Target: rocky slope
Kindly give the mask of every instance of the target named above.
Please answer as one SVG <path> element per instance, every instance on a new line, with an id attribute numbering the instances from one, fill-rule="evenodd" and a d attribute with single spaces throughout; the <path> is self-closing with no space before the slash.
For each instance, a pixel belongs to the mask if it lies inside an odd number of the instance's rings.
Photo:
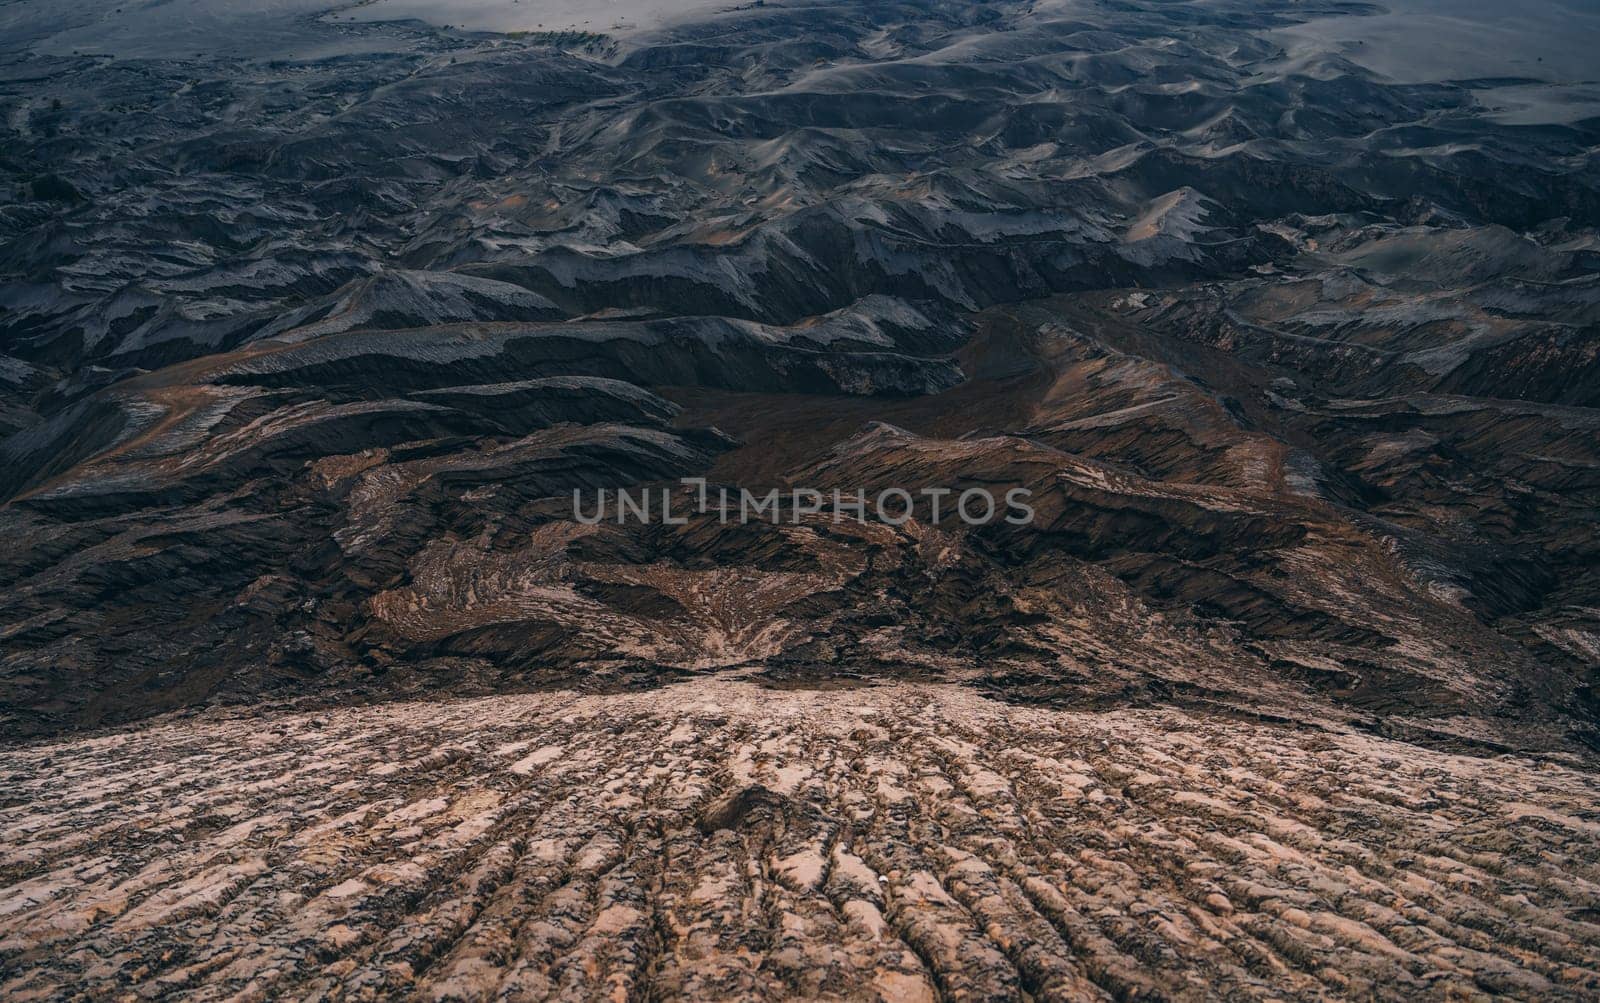
<path id="1" fill-rule="evenodd" d="M 550 694 L 255 717 L 208 716 L 3 754 L 8 789 L 0 806 L 0 990 L 9 999 L 599 999 L 1037 1000 L 1283 998 L 1580 1000 L 1600 992 L 1600 863 L 1595 776 L 1556 763 L 1435 753 L 1357 733 L 1170 711 L 1062 712 L 1006 706 L 958 688 L 920 685 L 780 692 L 743 683 L 696 681 L 637 696 Z"/>

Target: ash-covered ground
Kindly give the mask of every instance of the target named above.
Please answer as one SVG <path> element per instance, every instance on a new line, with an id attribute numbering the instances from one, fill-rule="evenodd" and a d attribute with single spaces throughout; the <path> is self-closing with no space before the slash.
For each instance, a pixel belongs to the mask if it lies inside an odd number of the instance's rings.
<path id="1" fill-rule="evenodd" d="M 1033 998 L 1594 993 L 1600 703 L 1600 72 L 1600 14 L 1574 0 L 1522 4 L 1257 0 L 565 4 L 524 0 L 232 3 L 5 0 L 0 12 L 0 765 L 17 791 L 0 806 L 0 990 L 11 995 L 339 994 L 733 996 L 763 993 Z M 1028 489 L 1033 524 L 837 520 L 830 506 L 795 521 L 581 524 L 572 491 L 675 486 L 684 477 L 746 490 Z M 953 790 L 1017 757 L 1071 758 L 1082 797 L 1006 772 L 1002 813 Z M 586 750 L 569 767 L 604 788 L 562 793 L 498 766 L 502 744 Z M 780 719 L 815 785 L 742 772 L 735 750 Z M 824 865 L 804 881 L 775 864 L 814 841 Z M 1123 751 L 1102 763 L 1065 748 L 1115 733 Z M 840 852 L 864 863 L 862 890 L 834 888 Z M 875 706 L 870 742 L 827 715 Z M 733 694 L 743 710 L 707 716 L 681 709 Z M 866 759 L 897 764 L 909 809 Z M 833 775 L 815 749 L 859 740 Z M 437 801 L 389 835 L 376 821 Z M 391 774 L 360 758 L 397 743 Z M 1093 789 L 1136 815 L 1105 816 Z"/>

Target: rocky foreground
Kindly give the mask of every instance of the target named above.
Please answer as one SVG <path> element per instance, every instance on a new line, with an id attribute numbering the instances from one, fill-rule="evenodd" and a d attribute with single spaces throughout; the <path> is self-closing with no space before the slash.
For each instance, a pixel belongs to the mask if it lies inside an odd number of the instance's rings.
<path id="1" fill-rule="evenodd" d="M 784 692 L 721 679 L 634 695 L 540 694 L 248 717 L 213 715 L 158 722 L 141 730 L 6 751 L 0 759 L 0 995 L 8 998 L 834 999 L 1467 998 L 1593 999 L 1600 985 L 1600 783 L 1561 761 L 1448 755 L 1353 732 L 1167 710 L 1066 712 L 996 703 L 961 687 L 918 685 Z"/>

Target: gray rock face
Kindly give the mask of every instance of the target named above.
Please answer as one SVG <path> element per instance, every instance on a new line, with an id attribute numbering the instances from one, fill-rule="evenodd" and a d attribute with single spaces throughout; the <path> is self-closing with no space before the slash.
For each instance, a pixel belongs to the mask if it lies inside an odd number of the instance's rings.
<path id="1" fill-rule="evenodd" d="M 241 58 L 147 59 L 165 22 L 67 10 L 59 24 L 18 12 L 0 225 L 0 524 L 19 545 L 0 557 L 0 715 L 23 734 L 116 722 L 190 703 L 314 695 L 329 700 L 573 683 L 609 687 L 752 664 L 780 679 L 891 674 L 957 679 L 1050 701 L 1215 701 L 1291 712 L 1303 703 L 1387 731 L 1500 748 L 1577 748 L 1595 742 L 1594 369 L 1596 193 L 1592 121 L 1512 124 L 1488 114 L 1480 84 L 1394 83 L 1307 39 L 1361 21 L 1364 8 L 1218 2 L 1066 11 L 1006 3 L 763 7 L 612 36 L 469 34 L 329 16 L 284 27 L 321 56 L 269 58 L 264 16 L 217 5 Z M 1025 486 L 1039 499 L 1036 527 L 839 528 L 828 510 L 804 526 L 582 527 L 572 522 L 569 495 L 691 477 L 752 489 Z M 62 38 L 106 45 L 67 56 Z"/>

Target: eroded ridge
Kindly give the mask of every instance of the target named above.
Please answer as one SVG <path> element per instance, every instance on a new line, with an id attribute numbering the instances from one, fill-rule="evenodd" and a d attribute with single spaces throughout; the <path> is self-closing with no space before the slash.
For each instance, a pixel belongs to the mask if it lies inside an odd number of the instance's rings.
<path id="1" fill-rule="evenodd" d="M 1600 986 L 1600 787 L 1592 774 L 1558 762 L 1452 755 L 1359 734 L 1158 710 L 1067 712 L 999 704 L 956 686 L 896 685 L 844 691 L 772 691 L 732 680 L 702 680 L 643 695 L 586 696 L 558 693 L 263 716 L 164 721 L 132 732 L 7 751 L 0 759 L 0 994 L 9 999 L 846 999 L 853 1000 L 1313 998 L 1594 998 Z"/>

